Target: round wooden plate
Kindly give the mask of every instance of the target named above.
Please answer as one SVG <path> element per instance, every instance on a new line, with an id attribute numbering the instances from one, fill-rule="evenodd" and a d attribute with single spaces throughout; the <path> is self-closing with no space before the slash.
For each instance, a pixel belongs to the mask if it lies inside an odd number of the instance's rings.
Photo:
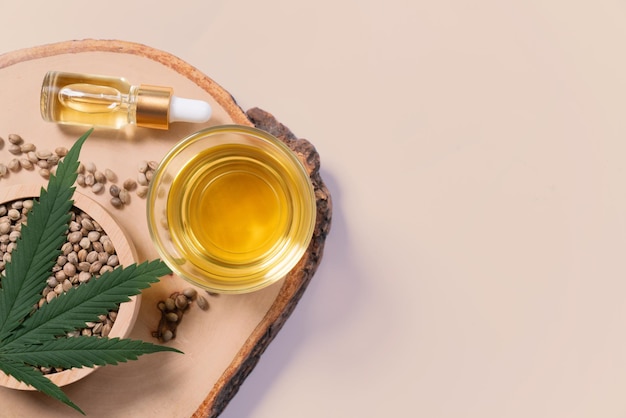
<path id="1" fill-rule="evenodd" d="M 136 262 L 136 253 L 132 243 L 110 214 L 100 205 L 84 194 L 74 193 L 73 199 L 74 207 L 86 213 L 102 227 L 113 243 L 119 258 L 120 264 L 125 266 Z M 125 338 L 130 335 L 139 311 L 141 296 L 131 296 L 131 300 L 120 305 L 118 315 L 109 335 L 110 338 Z M 40 188 L 32 184 L 0 188 L 0 204 L 8 203 L 20 199 L 37 198 L 40 193 Z M 85 367 L 64 370 L 64 371 L 48 375 L 51 381 L 60 386 L 68 385 L 77 381 L 94 372 L 98 368 L 90 368 Z M 9 388 L 24 390 L 34 390 L 29 386 L 4 373 L 0 373 L 0 385 Z"/>
<path id="2" fill-rule="evenodd" d="M 45 122 L 39 116 L 39 91 L 44 74 L 49 70 L 80 72 L 126 77 L 132 84 L 153 84 L 173 87 L 178 96 L 208 100 L 213 107 L 213 117 L 205 124 L 174 124 L 167 132 L 131 127 L 121 130 L 97 129 L 84 144 L 80 158 L 83 163 L 94 162 L 99 170 L 111 169 L 116 175 L 118 186 L 127 178 L 136 178 L 138 165 L 142 160 L 157 161 L 179 140 L 204 127 L 229 123 L 253 125 L 272 133 L 287 143 L 307 167 L 315 188 L 318 209 L 316 230 L 307 252 L 298 265 L 279 283 L 263 290 L 245 295 L 207 296 L 210 306 L 208 312 L 192 306 L 181 321 L 176 338 L 169 343 L 186 354 L 160 353 L 143 356 L 138 360 L 116 366 L 106 366 L 63 389 L 90 417 L 138 417 L 215 417 L 223 410 L 295 307 L 321 260 L 325 238 L 330 228 L 331 206 L 330 195 L 319 174 L 319 156 L 310 141 L 299 139 L 269 113 L 256 108 L 243 112 L 228 92 L 198 70 L 174 56 L 142 45 L 120 41 L 82 40 L 41 46 L 0 55 L 0 138 L 15 132 L 39 148 L 69 147 L 87 128 L 63 126 Z M 133 241 L 139 261 L 158 258 L 147 229 L 145 200 L 133 194 L 130 203 L 119 210 L 110 204 L 108 193 L 96 194 L 79 186 L 78 190 L 104 206 Z M 39 393 L 0 388 L 0 400 L 3 416 L 28 416 L 69 417 L 76 412 Z M 152 335 L 161 317 L 156 305 L 172 293 L 190 286 L 177 276 L 168 276 L 143 293 L 139 316 L 129 337 L 157 342 Z M 0 179 L 0 187 L 24 184 L 45 185 L 46 181 L 35 171 L 22 170 Z M 6 143 L 0 150 L 0 163 L 7 163 L 12 157 Z"/>

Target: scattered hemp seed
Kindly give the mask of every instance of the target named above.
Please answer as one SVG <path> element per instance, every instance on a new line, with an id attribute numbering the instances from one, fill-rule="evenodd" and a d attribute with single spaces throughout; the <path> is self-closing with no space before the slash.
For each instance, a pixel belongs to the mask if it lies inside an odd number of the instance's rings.
<path id="1" fill-rule="evenodd" d="M 138 187 L 136 192 L 137 196 L 141 198 L 145 198 L 147 196 L 148 192 L 148 187 L 146 186 L 142 186 Z"/>
<path id="2" fill-rule="evenodd" d="M 111 205 L 116 208 L 121 208 L 123 207 L 123 203 L 121 201 L 119 197 L 112 197 L 110 201 Z"/>
<path id="3" fill-rule="evenodd" d="M 21 152 L 21 148 L 19 145 L 15 144 L 11 144 L 8 149 L 11 154 L 15 155 L 19 155 L 23 152 Z"/>
<path id="4" fill-rule="evenodd" d="M 32 170 L 34 167 L 33 163 L 29 160 L 26 158 L 20 158 L 19 161 L 22 168 L 26 170 Z"/>
<path id="5" fill-rule="evenodd" d="M 19 171 L 21 167 L 17 158 L 14 158 L 10 160 L 7 166 L 11 172 L 15 172 Z"/>
<path id="6" fill-rule="evenodd" d="M 144 173 L 147 171 L 148 167 L 148 162 L 144 160 L 145 161 L 141 161 L 138 166 L 138 170 L 140 173 Z"/>
<path id="7" fill-rule="evenodd" d="M 109 183 L 108 191 L 111 196 L 110 203 L 114 208 L 121 209 L 132 201 L 130 192 L 134 192 L 140 199 L 144 199 L 148 196 L 149 185 L 159 164 L 156 160 L 141 160 L 137 166 L 137 178 L 127 178 L 121 185 L 115 184 L 119 176 L 111 169 L 98 170 L 95 162 L 80 162 L 77 170 L 78 174 L 76 184 L 80 187 L 88 190 L 97 195 L 103 194 L 107 189 Z M 0 179 L 8 177 L 12 173 L 17 173 L 22 170 L 35 171 L 44 179 L 49 179 L 50 175 L 55 173 L 59 160 L 67 155 L 68 149 L 62 146 L 56 147 L 53 152 L 44 148 L 40 149 L 32 142 L 25 141 L 23 137 L 17 134 L 9 134 L 7 138 L 8 150 L 14 157 L 4 163 L 0 162 Z M 0 149 L 3 148 L 4 139 L 0 137 Z"/>
<path id="8" fill-rule="evenodd" d="M 200 308 L 201 309 L 206 311 L 209 307 L 208 301 L 202 296 L 198 296 L 196 303 L 197 303 Z"/>
<path id="9" fill-rule="evenodd" d="M 99 183 L 103 185 L 106 184 L 107 180 L 107 179 L 104 173 L 97 170 L 94 172 L 94 176 L 96 183 Z"/>
<path id="10" fill-rule="evenodd" d="M 50 170 L 46 168 L 41 168 L 39 171 L 40 176 L 45 179 L 49 179 L 50 175 Z"/>
<path id="11" fill-rule="evenodd" d="M 120 191 L 119 187 L 115 184 L 112 184 L 109 188 L 109 192 L 112 197 L 118 197 L 120 192 Z"/>
<path id="12" fill-rule="evenodd" d="M 55 149 L 55 154 L 59 157 L 63 157 L 67 155 L 68 151 L 68 149 L 64 147 L 58 147 L 56 148 Z"/>
<path id="13" fill-rule="evenodd" d="M 94 185 L 96 181 L 94 176 L 93 173 L 88 170 L 87 169 L 87 173 L 84 176 L 85 181 L 85 185 L 90 187 Z"/>
<path id="14" fill-rule="evenodd" d="M 136 189 L 137 187 L 137 183 L 135 180 L 131 179 L 126 179 L 123 184 L 123 188 L 129 191 L 132 191 Z"/>
<path id="15" fill-rule="evenodd" d="M 20 146 L 20 149 L 22 153 L 26 153 L 35 151 L 36 148 L 34 144 L 30 143 L 25 143 Z"/>
<path id="16" fill-rule="evenodd" d="M 88 172 L 93 174 L 96 170 L 96 166 L 94 162 L 89 162 L 85 163 L 85 170 Z"/>
<path id="17" fill-rule="evenodd" d="M 18 145 L 22 144 L 23 140 L 20 135 L 16 134 L 9 134 L 8 139 L 8 140 L 11 144 Z"/>
<path id="18" fill-rule="evenodd" d="M 118 197 L 120 200 L 122 204 L 126 205 L 130 203 L 130 194 L 128 190 L 126 189 L 121 189 Z"/>
<path id="19" fill-rule="evenodd" d="M 117 176 L 111 169 L 107 168 L 106 170 L 105 168 L 104 174 L 106 178 L 109 182 L 113 182 L 117 181 Z"/>
<path id="20" fill-rule="evenodd" d="M 40 160 L 46 160 L 52 156 L 52 152 L 44 149 L 45 150 L 37 150 L 35 153 L 36 158 Z M 35 150 L 35 146 L 33 144 L 33 151 Z"/>
<path id="21" fill-rule="evenodd" d="M 145 172 L 139 172 L 137 176 L 137 182 L 139 185 L 146 186 L 148 185 L 148 181 Z"/>
<path id="22" fill-rule="evenodd" d="M 92 186 L 92 192 L 95 194 L 100 194 L 104 191 L 105 187 L 103 183 L 97 182 Z"/>

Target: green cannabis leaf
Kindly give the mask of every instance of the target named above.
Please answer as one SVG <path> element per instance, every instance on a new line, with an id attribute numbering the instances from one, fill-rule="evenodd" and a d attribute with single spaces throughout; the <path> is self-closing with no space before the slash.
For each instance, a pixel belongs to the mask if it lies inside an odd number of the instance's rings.
<path id="1" fill-rule="evenodd" d="M 42 187 L 39 200 L 35 202 L 21 231 L 21 237 L 12 253 L 11 261 L 5 266 L 5 275 L 0 282 L 0 371 L 5 373 L 60 401 L 84 414 L 82 410 L 68 398 L 60 388 L 40 372 L 36 367 L 78 368 L 98 366 L 134 360 L 140 355 L 164 351 L 181 352 L 175 349 L 137 340 L 83 336 L 68 338 L 63 336 L 68 332 L 85 326 L 86 322 L 96 321 L 99 315 L 105 314 L 149 286 L 171 271 L 159 260 L 119 268 L 102 274 L 99 278 L 80 285 L 59 296 L 32 313 L 32 308 L 38 301 L 65 239 L 73 203 L 74 183 L 77 177 L 78 159 L 81 147 L 93 129 L 91 129 L 77 140 L 63 160 L 58 164 L 56 175 L 50 176 L 47 190 Z"/>

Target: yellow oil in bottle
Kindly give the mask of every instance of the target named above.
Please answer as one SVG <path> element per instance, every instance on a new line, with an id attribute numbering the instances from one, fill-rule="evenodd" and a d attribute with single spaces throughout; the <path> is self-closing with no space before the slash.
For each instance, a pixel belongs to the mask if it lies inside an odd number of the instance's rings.
<path id="1" fill-rule="evenodd" d="M 245 276 L 245 270 L 258 268 L 258 263 L 283 248 L 289 239 L 289 231 L 295 227 L 292 213 L 297 185 L 287 176 L 278 175 L 282 168 L 276 166 L 279 162 L 260 149 L 243 144 L 232 144 L 218 147 L 200 153 L 181 169 L 172 182 L 167 203 L 167 216 L 170 233 L 180 255 L 188 261 L 203 270 L 215 269 L 215 265 L 242 270 L 241 275 Z"/>
<path id="2" fill-rule="evenodd" d="M 42 117 L 47 121 L 85 125 L 105 126 L 115 128 L 120 128 L 133 122 L 135 107 L 133 91 L 134 87 L 122 78 L 56 72 L 50 71 L 45 77 L 42 85 L 41 100 L 40 104 Z"/>

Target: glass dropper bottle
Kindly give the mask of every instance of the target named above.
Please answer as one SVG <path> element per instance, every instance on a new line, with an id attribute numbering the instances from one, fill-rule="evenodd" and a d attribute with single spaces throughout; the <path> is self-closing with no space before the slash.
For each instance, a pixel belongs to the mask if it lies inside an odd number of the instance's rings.
<path id="1" fill-rule="evenodd" d="M 95 126 L 113 128 L 121 128 L 127 125 L 134 125 L 158 129 L 168 129 L 171 122 L 186 122 L 199 123 L 206 122 L 211 117 L 211 106 L 205 101 L 181 98 L 174 95 L 172 87 L 166 87 L 147 85 L 131 85 L 125 78 L 96 75 L 49 71 L 45 76 L 42 84 L 40 104 L 41 114 L 44 120 L 64 124 Z"/>

